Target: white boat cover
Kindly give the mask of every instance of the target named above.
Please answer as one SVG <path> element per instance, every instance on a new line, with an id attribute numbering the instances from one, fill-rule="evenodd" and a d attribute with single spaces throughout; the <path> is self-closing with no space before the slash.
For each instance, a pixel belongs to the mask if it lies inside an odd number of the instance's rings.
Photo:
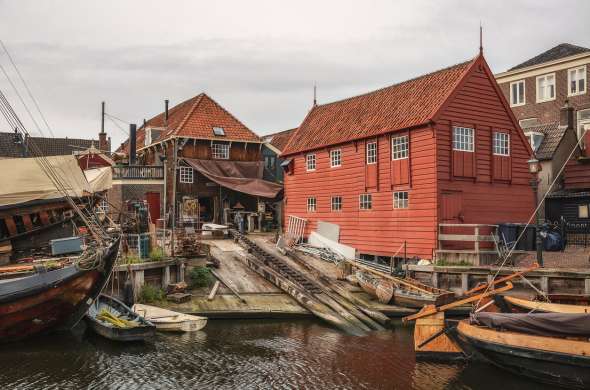
<path id="1" fill-rule="evenodd" d="M 103 167 L 84 170 L 84 174 L 90 186 L 90 190 L 93 192 L 99 192 L 107 190 L 112 188 L 112 168 L 109 166 Z"/>
<path id="2" fill-rule="evenodd" d="M 0 160 L 0 206 L 14 205 L 37 200 L 43 200 L 58 199 L 63 197 L 47 174 L 43 170 L 37 158 L 17 158 Z M 74 155 L 45 157 L 65 186 L 69 195 L 73 197 L 79 197 L 92 191 L 90 186 Z"/>

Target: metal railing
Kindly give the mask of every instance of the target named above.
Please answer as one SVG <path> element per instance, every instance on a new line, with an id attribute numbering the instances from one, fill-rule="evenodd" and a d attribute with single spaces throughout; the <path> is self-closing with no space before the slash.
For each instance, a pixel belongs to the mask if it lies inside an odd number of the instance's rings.
<path id="1" fill-rule="evenodd" d="M 113 179 L 131 179 L 148 180 L 153 179 L 160 180 L 164 178 L 164 166 L 139 166 L 117 166 L 113 167 Z"/>

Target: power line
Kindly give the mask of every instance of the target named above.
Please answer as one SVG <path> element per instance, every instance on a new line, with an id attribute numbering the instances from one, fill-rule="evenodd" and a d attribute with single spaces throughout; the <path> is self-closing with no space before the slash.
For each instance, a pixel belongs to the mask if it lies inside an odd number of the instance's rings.
<path id="1" fill-rule="evenodd" d="M 122 127 L 109 116 L 108 116 L 105 114 L 110 121 L 127 137 L 129 136 L 129 133 Z"/>
<path id="2" fill-rule="evenodd" d="M 131 124 L 130 122 L 126 121 L 115 116 L 105 112 L 105 116 L 107 116 L 113 119 L 115 119 L 119 121 L 128 125 Z"/>

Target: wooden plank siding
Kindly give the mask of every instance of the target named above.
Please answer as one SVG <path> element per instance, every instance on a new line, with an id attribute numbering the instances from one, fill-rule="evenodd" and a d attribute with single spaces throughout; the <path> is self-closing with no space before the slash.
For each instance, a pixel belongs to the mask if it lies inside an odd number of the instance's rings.
<path id="1" fill-rule="evenodd" d="M 575 159 L 570 159 L 567 164 L 565 169 L 564 180 L 564 185 L 566 189 L 590 189 L 590 160 L 585 159 L 581 162 Z"/>

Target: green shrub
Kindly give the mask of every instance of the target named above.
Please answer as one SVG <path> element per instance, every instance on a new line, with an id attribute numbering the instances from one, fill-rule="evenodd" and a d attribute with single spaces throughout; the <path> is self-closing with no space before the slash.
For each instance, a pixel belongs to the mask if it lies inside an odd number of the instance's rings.
<path id="1" fill-rule="evenodd" d="M 133 264 L 142 263 L 143 261 L 143 260 L 139 258 L 139 256 L 132 254 L 128 254 L 124 259 L 124 264 Z"/>
<path id="2" fill-rule="evenodd" d="M 209 285 L 212 281 L 213 277 L 210 271 L 207 267 L 195 267 L 190 270 L 188 274 L 188 283 L 191 288 L 205 287 Z"/>
<path id="3" fill-rule="evenodd" d="M 161 301 L 165 300 L 166 296 L 165 292 L 160 288 L 152 286 L 146 283 L 141 289 L 139 296 L 139 302 L 142 303 L 147 303 L 147 304 Z"/>
<path id="4" fill-rule="evenodd" d="M 161 261 L 163 260 L 165 256 L 164 252 L 162 248 L 154 248 L 151 252 L 150 250 L 149 256 L 150 260 L 156 262 Z"/>

